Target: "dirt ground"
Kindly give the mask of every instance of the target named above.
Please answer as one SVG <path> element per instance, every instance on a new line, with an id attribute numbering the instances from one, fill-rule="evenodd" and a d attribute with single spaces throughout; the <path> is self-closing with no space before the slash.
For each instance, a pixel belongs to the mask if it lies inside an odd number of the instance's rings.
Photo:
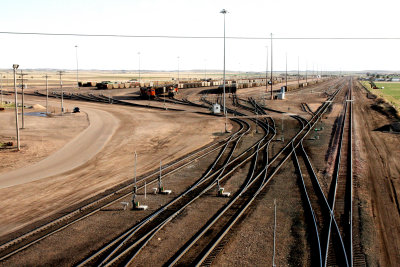
<path id="1" fill-rule="evenodd" d="M 1 159 L 0 164 L 0 174 L 21 168 L 21 167 L 35 163 L 45 158 L 49 155 L 58 150 L 79 133 L 83 131 L 89 124 L 86 112 L 73 114 L 69 113 L 63 117 L 58 115 L 49 117 L 29 116 L 25 115 L 25 128 L 20 131 L 21 150 L 18 154 L 13 148 L 0 150 Z M 10 108 L 0 113 L 0 142 L 12 142 L 16 145 L 15 113 L 14 108 Z M 35 108 L 30 109 L 25 109 L 25 113 L 38 112 L 45 112 L 45 109 Z M 62 131 L 54 131 L 54 129 L 62 129 Z M 21 120 L 21 113 L 19 115 Z"/>
<path id="2" fill-rule="evenodd" d="M 136 150 L 138 154 L 138 175 L 158 166 L 161 159 L 164 164 L 188 153 L 214 140 L 224 128 L 224 123 L 219 118 L 190 113 L 183 113 L 168 111 L 151 111 L 143 109 L 128 108 L 115 105 L 94 104 L 64 100 L 66 107 L 71 109 L 75 106 L 79 106 L 82 111 L 72 129 L 65 131 L 65 123 L 56 120 L 74 119 L 71 116 L 50 118 L 55 121 L 52 125 L 53 134 L 43 137 L 43 143 L 54 143 L 53 148 L 48 150 L 47 154 L 43 150 L 38 157 L 35 146 L 38 145 L 29 141 L 41 139 L 40 135 L 25 135 L 21 131 L 21 138 L 25 144 L 22 149 L 25 156 L 18 160 L 18 166 L 24 166 L 39 161 L 65 144 L 90 124 L 85 118 L 85 109 L 98 110 L 116 118 L 119 123 L 116 130 L 105 143 L 104 147 L 100 152 L 85 160 L 78 166 L 61 174 L 51 176 L 48 172 L 45 178 L 35 181 L 6 188 L 0 189 L 0 234 L 3 235 L 73 204 L 95 195 L 133 176 L 133 155 Z M 10 150 L 1 150 L 2 166 L 10 166 L 16 161 L 15 156 L 17 152 Z M 44 98 L 26 96 L 26 103 L 44 105 Z M 12 127 L 4 131 L 0 129 L 2 136 L 7 139 L 12 132 Z M 44 127 L 48 127 L 46 123 L 36 124 L 32 130 Z M 10 113 L 0 113 L 0 118 L 6 115 L 6 121 L 10 119 Z M 51 100 L 51 106 L 58 106 L 58 100 Z M 49 118 L 36 118 L 46 120 Z"/>
<path id="3" fill-rule="evenodd" d="M 394 121 L 394 118 L 372 109 L 375 100 L 367 99 L 365 91 L 357 87 L 355 91 L 354 101 L 356 147 L 358 148 L 359 157 L 356 158 L 357 176 L 359 190 L 360 204 L 364 209 L 363 217 L 366 223 L 362 226 L 364 234 L 362 238 L 366 247 L 368 259 L 372 265 L 387 266 L 400 266 L 400 211 L 399 207 L 400 177 L 400 135 L 398 134 L 377 131 L 375 130 Z"/>
<path id="4" fill-rule="evenodd" d="M 90 117 L 85 112 L 85 108 L 98 109 L 111 115 L 119 121 L 118 127 L 101 151 L 80 166 L 58 175 L 0 190 L 0 234 L 4 234 L 28 224 L 32 220 L 41 218 L 103 191 L 133 175 L 133 151 L 139 153 L 138 174 L 157 167 L 160 159 L 164 162 L 183 155 L 215 139 L 224 129 L 224 121 L 220 118 L 207 117 L 189 112 L 153 111 L 109 105 L 68 101 L 71 107 L 79 104 L 83 112 L 76 117 L 76 127 L 65 132 L 56 129 L 54 136 L 46 136 L 46 142 L 53 143 L 53 149 L 47 155 L 60 148 L 90 125 Z M 400 266 L 400 227 L 399 192 L 400 165 L 399 134 L 374 131 L 395 119 L 373 108 L 374 100 L 366 99 L 366 93 L 358 88 L 354 89 L 354 139 L 355 143 L 354 170 L 355 203 L 361 214 L 359 224 L 363 249 L 366 255 L 367 264 L 371 266 Z M 273 200 L 277 199 L 277 245 L 276 264 L 294 266 L 310 264 L 309 242 L 300 191 L 293 165 L 290 161 L 269 185 L 239 225 L 234 227 L 235 234 L 214 263 L 218 266 L 263 266 L 272 262 L 273 212 Z M 327 150 L 335 132 L 334 123 L 341 111 L 342 103 L 337 101 L 316 127 L 325 128 L 319 132 L 313 132 L 304 143 L 315 168 L 323 189 L 328 190 L 333 161 Z M 268 107 L 301 115 L 307 119 L 311 116 L 300 109 L 300 104 L 306 102 L 313 111 L 326 99 L 326 93 L 331 93 L 338 80 L 331 80 L 324 83 L 287 93 L 285 101 L 264 101 Z M 284 135 L 286 141 L 296 132 L 297 122 L 289 117 L 271 113 L 277 124 L 277 139 Z M 46 153 L 35 156 L 35 149 L 28 145 L 25 149 L 27 153 L 18 166 L 35 163 L 46 157 Z M 262 101 L 265 88 L 259 87 L 239 90 L 239 97 L 257 96 Z M 199 102 L 198 88 L 181 90 L 181 97 L 187 97 L 192 101 Z M 167 232 L 160 233 L 161 241 L 173 234 L 178 237 L 181 229 L 170 226 Z M 271 152 L 276 154 L 282 142 L 272 142 Z M 0 113 L 0 122 L 12 119 L 12 114 Z M 43 104 L 43 98 L 30 97 L 29 102 Z M 200 204 L 191 206 L 186 215 L 194 213 Z M 149 248 L 148 254 L 156 250 L 158 239 Z M 0 151 L 11 158 L 16 152 Z M 31 140 L 38 142 L 33 130 Z M 55 118 L 55 129 L 60 118 Z M 39 123 L 35 131 L 41 132 Z M 66 137 L 57 139 L 62 133 Z M 142 264 L 147 262 L 143 255 Z M 282 83 L 273 87 L 279 89 Z M 12 135 L 12 127 L 8 130 Z M 0 134 L 5 136 L 0 128 Z"/>

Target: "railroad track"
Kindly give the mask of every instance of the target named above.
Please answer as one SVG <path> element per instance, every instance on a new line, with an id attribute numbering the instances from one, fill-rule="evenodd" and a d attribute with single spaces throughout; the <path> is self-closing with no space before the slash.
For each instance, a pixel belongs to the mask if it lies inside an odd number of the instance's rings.
<path id="1" fill-rule="evenodd" d="M 311 109 L 307 103 L 302 102 L 301 105 L 301 109 L 305 112 L 310 114 L 311 115 L 315 114 L 314 113 Z"/>
<path id="2" fill-rule="evenodd" d="M 335 244 L 339 234 L 331 231 L 332 219 L 330 220 L 326 245 L 326 262 L 325 264 L 329 266 L 342 265 L 352 266 L 353 264 L 352 226 L 352 201 L 353 195 L 352 182 L 353 178 L 352 165 L 352 82 L 350 78 L 344 106 L 344 111 L 342 117 L 338 149 L 333 177 L 328 196 L 328 201 L 330 206 L 333 211 L 338 224 L 343 241 L 345 250 L 345 257 L 338 257 L 337 254 L 340 254 Z"/>
<path id="3" fill-rule="evenodd" d="M 135 107 L 142 108 L 160 110 L 165 110 L 165 108 L 163 107 L 153 106 L 141 104 L 134 103 L 122 100 L 116 99 L 112 97 L 108 97 L 103 95 L 100 95 L 96 96 L 92 94 L 87 95 L 79 94 L 74 94 L 64 93 L 63 96 L 64 99 L 68 99 L 82 101 L 91 102 L 104 103 L 122 105 Z M 53 92 L 49 94 L 49 97 L 56 98 L 61 98 L 61 94 L 57 92 Z M 35 91 L 33 95 L 38 96 L 43 96 L 45 97 L 46 95 L 37 91 Z M 169 109 L 169 110 L 176 111 L 183 111 L 182 109 L 170 108 Z"/>
<path id="4" fill-rule="evenodd" d="M 300 144 L 330 105 L 328 100 L 322 105 L 310 120 L 302 128 L 277 155 L 272 158 L 271 162 L 266 162 L 264 168 L 255 176 L 251 175 L 249 181 L 242 189 L 219 213 L 215 215 L 213 219 L 209 221 L 207 225 L 192 238 L 174 257 L 168 261 L 168 265 L 194 265 L 198 266 L 203 265 L 210 265 L 217 254 L 219 254 L 214 252 L 221 249 L 221 242 L 232 227 L 243 214 L 262 190 L 290 156 L 296 147 Z M 340 87 L 329 100 L 334 99 L 341 89 Z M 210 241 L 210 233 L 219 233 L 213 236 Z M 256 110 L 263 109 L 255 103 Z M 198 242 L 206 237 L 206 241 L 200 241 L 200 246 Z M 221 220 L 219 218 L 226 218 Z M 216 229 L 212 228 L 216 226 Z M 204 243 L 206 246 L 204 249 Z M 199 253 L 199 247 L 201 248 Z M 272 165 L 274 163 L 277 165 Z"/>
<path id="5" fill-rule="evenodd" d="M 257 143 L 231 161 L 229 160 L 232 156 L 234 148 L 224 164 L 223 171 L 227 171 L 223 176 L 221 171 L 220 175 L 212 180 L 202 191 L 201 188 L 197 188 L 200 185 L 197 183 L 186 191 L 183 194 L 166 205 L 173 212 L 159 223 L 154 226 L 150 226 L 147 230 L 143 231 L 143 237 L 138 239 L 137 237 L 135 242 L 129 239 L 134 235 L 141 237 L 138 231 L 142 229 L 142 225 L 138 225 L 100 250 L 81 262 L 79 265 L 84 265 L 96 263 L 102 265 L 110 265 L 116 263 L 124 262 L 132 260 L 160 229 L 164 226 L 190 204 L 201 196 L 215 186 L 215 183 L 229 176 L 232 172 L 254 156 L 257 152 L 252 152 L 255 146 L 259 147 L 266 135 L 257 142 Z M 150 220 L 154 220 L 154 216 L 158 216 L 160 213 L 156 213 L 148 218 L 145 223 L 147 224 Z M 182 199 L 194 191 L 193 187 L 196 187 L 197 190 L 193 196 L 189 196 L 188 199 Z M 237 165 L 228 170 L 227 170 L 227 166 L 235 162 L 238 161 Z M 173 205 L 177 204 L 177 202 L 184 202 L 179 204 L 178 207 L 172 208 Z M 274 129 L 266 126 L 264 129 L 269 133 L 269 128 Z M 249 154 L 251 155 L 243 160 L 239 160 Z M 206 176 L 199 180 L 202 184 Z M 132 256 L 129 257 L 129 253 L 132 254 L 131 250 L 134 251 Z M 111 247 L 115 247 L 111 252 L 107 252 L 113 248 Z M 129 241 L 132 245 L 126 245 Z M 109 254 L 106 256 L 101 256 L 107 253 Z M 181 100 L 187 102 L 187 100 Z M 144 242 L 141 245 L 140 242 Z"/>
<path id="6" fill-rule="evenodd" d="M 264 165 L 263 169 L 259 167 L 256 172 L 256 163 L 251 171 L 252 174 L 248 177 L 247 182 L 241 189 L 229 202 L 223 209 L 227 209 L 222 213 L 217 215 L 212 219 L 213 223 L 210 226 L 207 230 L 213 228 L 217 235 L 212 238 L 208 237 L 207 241 L 203 241 L 203 250 L 199 254 L 197 249 L 192 253 L 194 256 L 184 256 L 190 254 L 190 249 L 195 244 L 191 244 L 188 249 L 182 249 L 186 252 L 177 259 L 170 259 L 169 264 L 184 264 L 209 265 L 223 248 L 226 241 L 226 237 L 232 227 L 243 214 L 252 202 L 268 183 L 273 176 L 290 156 L 293 155 L 298 165 L 306 165 L 308 170 L 312 170 L 312 166 L 303 146 L 303 140 L 331 104 L 326 101 L 316 112 L 311 114 L 312 118 L 308 121 L 302 118 L 294 116 L 293 117 L 301 122 L 303 127 L 291 141 L 268 163 L 268 142 L 261 146 L 262 142 L 258 142 L 253 155 L 253 160 L 260 161 L 258 165 Z M 344 230 L 345 223 L 337 223 L 335 217 L 343 217 L 345 222 L 352 219 L 351 210 L 349 220 L 345 219 L 346 209 L 343 204 L 343 216 L 337 215 L 341 209 L 338 208 L 340 204 L 336 203 L 336 210 L 334 200 L 332 210 L 319 184 L 318 179 L 315 174 L 309 174 L 308 180 L 312 180 L 307 184 L 303 181 L 307 180 L 302 177 L 304 190 L 307 199 L 309 212 L 313 220 L 315 234 L 317 241 L 317 247 L 319 256 L 317 265 L 333 265 L 339 262 L 343 262 L 340 258 L 335 261 L 328 261 L 328 257 L 324 256 L 324 245 L 322 235 L 318 233 L 318 229 L 325 229 L 329 221 L 329 236 L 331 232 L 336 241 L 333 244 L 333 237 L 328 243 L 330 248 L 329 253 L 334 248 L 333 254 L 338 252 L 336 243 L 339 243 L 336 239 L 340 239 Z M 133 247 L 131 242 L 130 250 L 121 257 L 115 259 L 114 255 L 110 257 L 106 256 L 99 264 L 108 266 L 114 264 L 127 263 L 131 262 L 140 251 L 142 244 L 146 244 L 164 225 L 147 232 L 146 237 L 140 240 L 135 241 Z M 269 109 L 259 106 L 257 102 L 252 99 L 246 100 L 242 100 L 253 105 L 253 108 L 240 104 L 236 97 L 236 105 L 249 111 L 264 115 L 266 110 L 282 113 L 284 112 Z M 347 244 L 353 240 L 346 237 L 353 235 L 350 227 L 350 234 L 345 235 L 341 243 L 346 242 L 346 248 L 344 248 L 346 259 L 349 246 L 352 255 L 352 244 L 348 245 Z M 266 161 L 257 159 L 262 146 L 267 155 Z M 311 187 L 319 188 L 316 192 L 317 198 L 312 199 L 312 194 L 308 194 Z M 327 101 L 332 101 L 341 90 L 343 88 L 338 88 Z M 342 197 L 340 186 L 336 186 L 338 190 L 335 194 L 338 199 Z M 189 104 L 191 103 L 182 99 L 175 102 L 171 100 L 171 103 Z M 99 263 L 98 258 L 94 261 L 81 262 L 82 265 L 95 263 Z M 351 113 L 352 102 L 346 101 L 346 113 L 348 104 Z M 221 161 L 218 165 L 223 168 L 230 160 L 227 159 L 222 165 Z M 351 151 L 351 125 L 349 125 L 350 145 Z M 193 237 L 197 242 L 203 238 L 204 232 L 199 238 Z M 301 155 L 303 164 L 300 164 L 297 154 Z M 319 205 L 320 209 L 316 211 L 312 208 Z M 350 98 L 347 99 L 351 101 L 351 84 L 349 90 Z M 234 110 L 228 109 L 228 112 L 234 113 Z M 346 115 L 349 119 L 351 123 L 351 115 Z M 347 194 L 345 193 L 343 198 L 348 199 Z M 215 180 L 208 186 L 215 185 Z M 171 209 L 174 211 L 179 213 L 178 209 Z M 118 257 L 120 253 L 114 253 Z M 349 207 L 352 209 L 352 202 Z M 188 257 L 190 260 L 185 259 L 184 257 Z M 243 115 L 241 112 L 236 114 Z M 352 259 L 349 264 L 352 265 Z M 321 222 L 318 218 L 322 218 Z M 105 96 L 103 101 L 106 101 Z M 212 171 L 212 166 L 209 171 Z M 349 187 L 346 184 L 345 188 Z M 329 250 L 326 250 L 327 255 Z"/>
<path id="7" fill-rule="evenodd" d="M 245 182 L 241 188 L 225 206 L 211 219 L 202 228 L 192 239 L 181 248 L 176 255 L 167 262 L 169 266 L 177 264 L 180 265 L 192 265 L 206 262 L 210 264 L 222 249 L 221 242 L 222 240 L 230 230 L 237 220 L 245 211 L 250 204 L 253 197 L 257 192 L 261 185 L 259 178 L 264 174 L 264 181 L 266 174 L 266 168 L 262 166 L 268 166 L 268 148 L 270 143 L 275 135 L 275 131 L 268 140 L 264 148 L 266 153 L 262 160 L 258 159 L 261 152 L 259 143 L 253 165 Z M 200 254 L 197 252 L 201 250 Z"/>
<path id="8" fill-rule="evenodd" d="M 236 148 L 237 142 L 235 144 L 227 155 L 224 160 L 217 158 L 221 165 L 220 171 L 212 172 L 208 172 L 193 185 L 176 198 L 141 222 L 130 229 L 101 249 L 80 262 L 77 266 L 94 265 L 108 266 L 116 264 L 126 264 L 133 260 L 136 256 L 141 251 L 157 232 L 165 226 L 188 206 L 214 187 L 218 183 L 226 179 L 238 168 L 254 156 L 254 150 L 256 145 L 262 142 L 265 137 L 263 137 L 254 145 L 233 159 L 232 155 Z"/>
<path id="9" fill-rule="evenodd" d="M 75 223 L 84 219 L 96 213 L 102 209 L 113 204 L 128 196 L 132 195 L 133 178 L 127 183 L 117 186 L 115 190 L 111 190 L 111 193 L 101 195 L 100 197 L 73 210 L 62 216 L 52 220 L 42 225 L 4 243 L 0 245 L 0 262 L 23 250 L 51 235 L 56 233 Z M 163 177 L 169 175 L 210 154 L 224 148 L 228 142 L 236 141 L 240 133 L 248 131 L 249 127 L 244 127 L 244 125 L 237 120 L 233 120 L 240 124 L 239 130 L 221 141 L 212 143 L 189 154 L 181 158 L 162 166 Z M 156 182 L 160 171 L 157 169 L 138 178 L 139 188 L 143 187 L 145 182 L 149 184 Z"/>
<path id="10" fill-rule="evenodd" d="M 301 156 L 299 159 L 295 150 L 294 157 L 295 165 L 301 181 L 304 200 L 307 204 L 307 212 L 309 224 L 312 225 L 313 239 L 312 249 L 316 251 L 312 255 L 319 254 L 318 261 L 314 258 L 310 260 L 312 265 L 329 266 L 365 266 L 365 259 L 361 249 L 359 239 L 357 242 L 357 257 L 353 259 L 353 238 L 352 233 L 353 229 L 352 222 L 353 215 L 352 208 L 352 145 L 351 141 L 352 137 L 352 79 L 350 79 L 344 103 L 341 125 L 341 130 L 335 170 L 332 181 L 329 198 L 325 197 L 311 163 L 302 143 L 300 145 L 297 150 Z M 298 116 L 298 119 L 304 126 L 306 120 Z"/>
<path id="11" fill-rule="evenodd" d="M 301 189 L 303 200 L 307 205 L 306 214 L 308 223 L 312 226 L 312 240 L 311 248 L 312 250 L 310 255 L 318 254 L 318 258 L 314 257 L 310 258 L 311 265 L 316 266 L 325 266 L 326 259 L 325 258 L 325 248 L 323 245 L 326 241 L 327 226 L 330 218 L 333 218 L 334 231 L 337 233 L 340 240 L 340 248 L 344 251 L 344 246 L 336 220 L 318 180 L 309 158 L 305 150 L 302 141 L 297 149 L 298 154 L 295 148 L 293 155 L 296 169 L 301 181 Z M 297 118 L 303 126 L 307 121 L 297 115 Z M 297 154 L 302 156 L 298 158 Z"/>

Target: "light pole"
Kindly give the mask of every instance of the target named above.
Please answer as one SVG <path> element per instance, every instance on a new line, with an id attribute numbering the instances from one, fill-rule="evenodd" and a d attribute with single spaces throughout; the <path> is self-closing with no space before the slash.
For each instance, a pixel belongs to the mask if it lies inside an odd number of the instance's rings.
<path id="1" fill-rule="evenodd" d="M 48 113 L 48 77 L 47 73 L 44 77 L 46 78 L 46 116 Z"/>
<path id="2" fill-rule="evenodd" d="M 300 89 L 300 82 L 299 69 L 299 55 L 298 58 L 298 85 Z"/>
<path id="3" fill-rule="evenodd" d="M 266 93 L 268 89 L 268 71 L 269 67 L 268 69 L 269 65 L 268 67 L 269 61 L 269 48 L 270 47 L 266 46 L 267 53 L 266 54 Z"/>
<path id="4" fill-rule="evenodd" d="M 178 63 L 178 78 L 177 82 L 178 84 L 178 89 L 179 87 L 180 73 L 180 58 L 178 55 L 177 59 Z"/>
<path id="5" fill-rule="evenodd" d="M 141 66 L 141 61 L 140 54 L 142 53 L 138 52 L 137 55 L 138 53 L 139 63 L 139 89 L 141 86 L 141 74 L 140 70 Z"/>
<path id="6" fill-rule="evenodd" d="M 273 45 L 272 33 L 270 34 L 271 38 L 271 101 L 273 98 L 273 48 L 272 43 Z"/>
<path id="7" fill-rule="evenodd" d="M 225 123 L 225 132 L 229 132 L 227 130 L 227 114 L 226 110 L 225 93 L 225 74 L 226 76 L 225 69 L 225 38 L 225 16 L 227 12 L 228 11 L 224 9 L 219 12 L 224 15 L 224 44 L 223 67 L 223 105 L 224 109 Z"/>
<path id="8" fill-rule="evenodd" d="M 77 85 L 77 89 L 79 89 L 79 80 L 78 82 L 79 78 L 78 63 L 78 45 L 75 45 L 76 51 L 76 75 Z"/>
<path id="9" fill-rule="evenodd" d="M 207 69 L 206 66 L 207 61 L 208 60 L 204 59 L 205 66 L 204 71 L 204 81 L 206 82 L 207 81 L 206 74 Z"/>
<path id="10" fill-rule="evenodd" d="M 285 86 L 286 86 L 285 90 L 287 91 L 288 82 L 287 81 L 287 53 L 285 54 L 286 58 L 286 65 L 285 80 Z"/>
<path id="11" fill-rule="evenodd" d="M 1 96 L 1 100 L 0 105 L 4 104 L 3 103 L 3 91 L 2 93 L 3 89 L 3 77 L 1 72 L 0 74 L 0 86 L 1 86 L 0 90 Z"/>
<path id="12" fill-rule="evenodd" d="M 63 101 L 63 91 L 62 80 L 62 76 L 64 72 L 65 71 L 58 71 L 59 77 L 60 77 L 60 81 L 61 97 L 61 114 L 62 116 L 64 112 Z"/>
<path id="13" fill-rule="evenodd" d="M 15 111 L 16 125 L 17 143 L 17 150 L 20 151 L 20 142 L 19 131 L 18 114 L 17 94 L 16 77 L 16 72 L 19 66 L 18 64 L 13 64 L 14 83 L 15 103 Z"/>
<path id="14" fill-rule="evenodd" d="M 306 60 L 306 71 L 305 75 L 306 83 L 308 82 L 308 76 L 307 78 L 308 74 L 308 69 L 307 71 L 308 67 L 308 63 Z"/>

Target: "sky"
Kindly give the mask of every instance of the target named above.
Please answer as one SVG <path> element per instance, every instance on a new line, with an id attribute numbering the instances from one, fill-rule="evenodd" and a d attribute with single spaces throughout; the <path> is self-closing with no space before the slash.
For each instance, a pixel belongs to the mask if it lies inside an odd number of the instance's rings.
<path id="1" fill-rule="evenodd" d="M 226 8 L 226 37 L 269 37 L 271 32 L 275 37 L 400 37 L 399 24 L 400 1 L 396 0 L 373 1 L 369 0 L 340 0 L 332 1 L 310 0 L 282 0 L 278 1 L 266 0 L 229 1 L 215 0 L 31 0 L 0 0 L 0 32 L 30 32 L 96 34 L 198 36 L 223 37 L 223 15 L 218 12 Z M 76 69 L 77 57 L 79 69 L 136 70 L 140 67 L 143 70 L 177 70 L 179 65 L 179 70 L 223 70 L 223 39 L 125 38 L 61 36 L 18 35 L 0 34 L 0 69 L 11 69 L 14 63 L 19 64 L 21 69 L 47 68 L 64 69 Z M 327 71 L 400 70 L 400 40 L 273 40 L 273 70 L 284 70 L 287 54 L 288 70 L 317 69 Z M 266 71 L 267 49 L 270 53 L 270 40 L 228 39 L 226 41 L 226 69 L 234 71 Z"/>

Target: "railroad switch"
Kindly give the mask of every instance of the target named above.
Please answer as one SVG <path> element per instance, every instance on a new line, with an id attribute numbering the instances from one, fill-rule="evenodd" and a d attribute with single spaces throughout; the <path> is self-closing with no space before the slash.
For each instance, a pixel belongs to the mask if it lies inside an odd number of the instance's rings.
<path id="1" fill-rule="evenodd" d="M 217 196 L 220 197 L 228 197 L 230 196 L 230 192 L 224 192 L 224 188 L 220 187 L 220 184 L 218 179 L 217 181 L 217 185 L 218 189 Z"/>
<path id="2" fill-rule="evenodd" d="M 166 194 L 167 195 L 172 193 L 172 190 L 167 190 L 163 188 L 165 187 L 160 187 L 158 191 L 159 191 L 160 194 Z"/>
<path id="3" fill-rule="evenodd" d="M 218 196 L 221 197 L 228 197 L 230 196 L 230 192 L 224 192 L 224 188 L 220 187 L 222 188 L 219 188 L 218 192 Z"/>
<path id="4" fill-rule="evenodd" d="M 136 201 L 136 192 L 134 192 L 132 200 L 132 210 L 147 210 L 148 206 L 146 205 L 140 205 L 140 202 L 138 201 Z M 127 202 L 126 202 L 127 204 L 127 205 L 124 209 L 125 211 L 126 207 L 130 204 Z"/>
<path id="5" fill-rule="evenodd" d="M 124 210 L 126 210 L 129 205 L 129 202 L 121 202 L 123 209 Z"/>
<path id="6" fill-rule="evenodd" d="M 134 210 L 147 210 L 148 208 L 148 206 L 146 205 L 140 205 L 140 204 L 139 200 L 138 203 L 137 201 L 133 207 Z"/>

